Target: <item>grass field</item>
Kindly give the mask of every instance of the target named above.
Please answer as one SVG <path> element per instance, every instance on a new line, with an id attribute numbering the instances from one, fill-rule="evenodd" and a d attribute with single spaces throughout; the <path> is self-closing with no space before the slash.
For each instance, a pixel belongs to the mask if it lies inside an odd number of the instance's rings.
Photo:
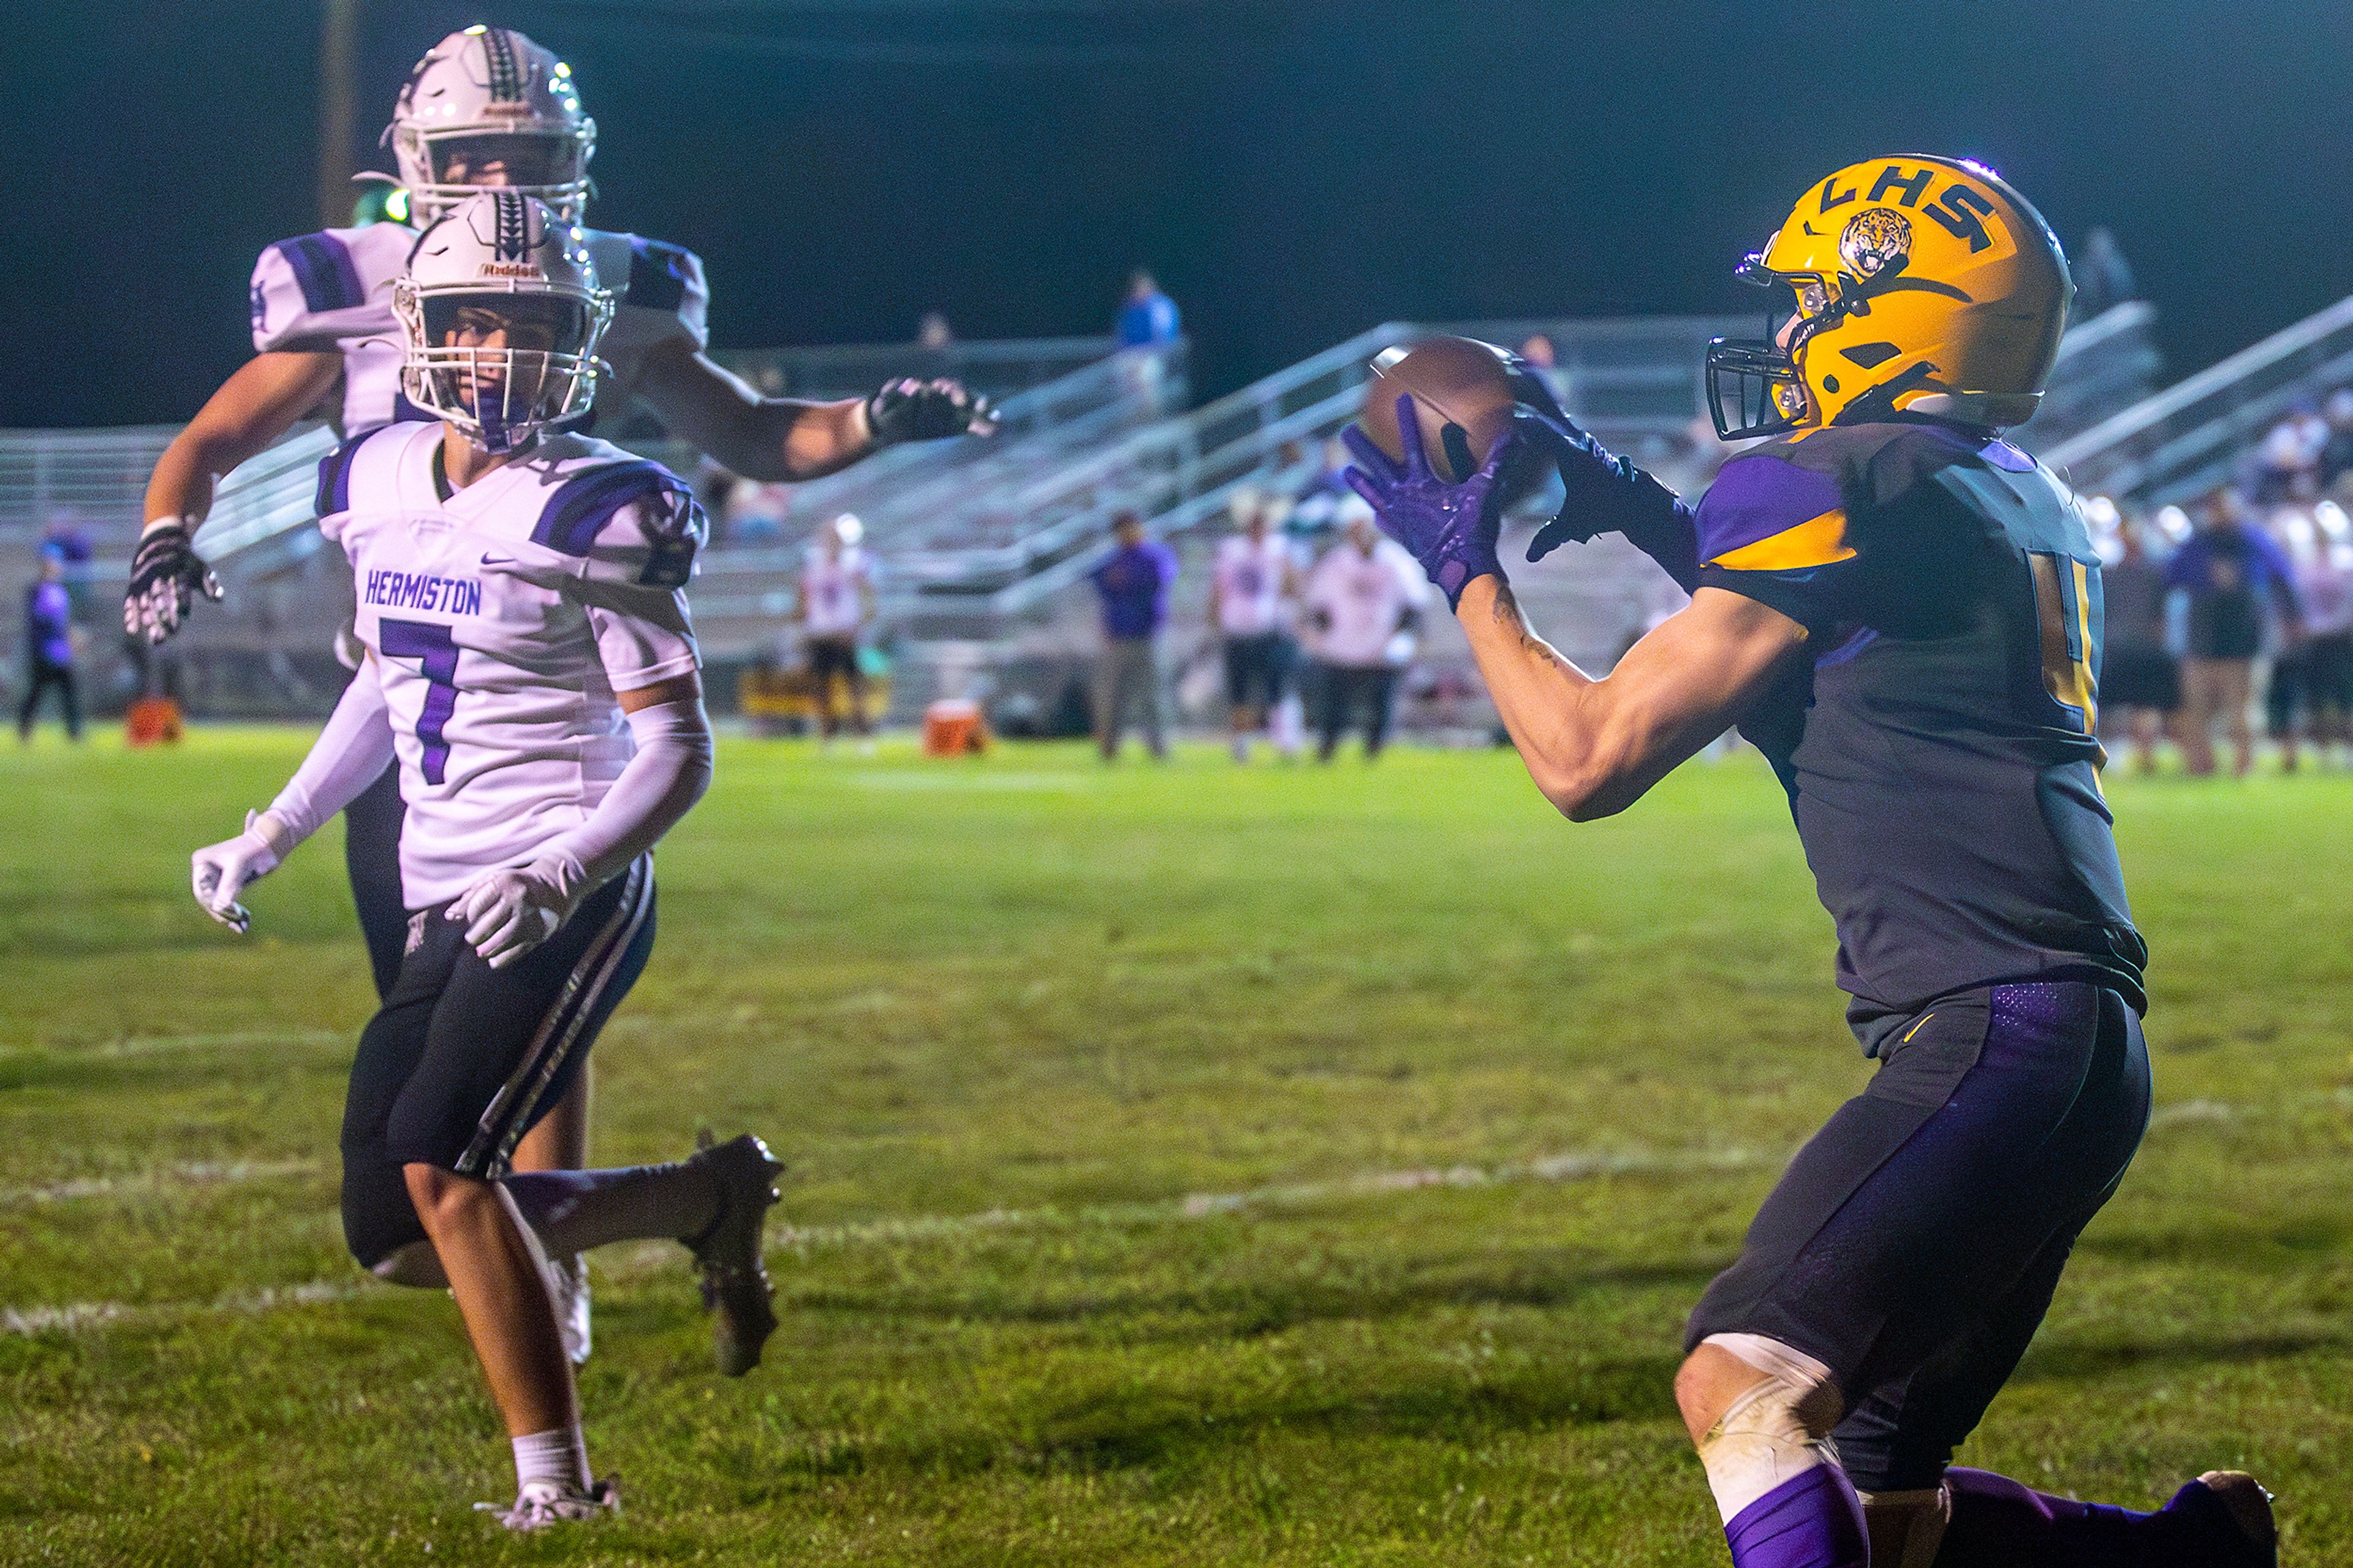
<path id="1" fill-rule="evenodd" d="M 1865 1077 L 1830 983 L 1831 942 L 1775 785 L 1753 759 L 1685 770 L 1624 818 L 1576 829 L 1549 814 L 1508 755 L 1396 753 L 1376 769 L 1236 771 L 1210 752 L 1106 773 L 1076 750 L 1009 751 L 971 766 L 725 742 L 715 793 L 662 851 L 659 950 L 596 1051 L 600 1163 L 675 1157 L 698 1126 L 765 1132 L 793 1167 L 772 1255 L 783 1325 L 759 1373 L 717 1379 L 681 1252 L 654 1246 L 597 1258 L 597 1352 L 582 1378 L 593 1458 L 624 1477 L 628 1515 L 592 1532 L 510 1541 L 467 1507 L 512 1493 L 506 1453 L 447 1298 L 364 1283 L 340 1247 L 333 1142 L 350 1044 L 371 1003 L 331 833 L 254 893 L 255 934 L 230 938 L 189 903 L 185 856 L 269 795 L 306 742 L 293 731 L 205 731 L 171 754 L 0 751 L 0 1561 L 103 1563 L 396 1563 L 1718 1564 L 1724 1549 L 1668 1394 L 1682 1321 L 1791 1149 Z M 2152 942 L 2158 1121 L 2121 1194 L 2089 1232 L 2043 1335 L 1965 1457 L 2046 1487 L 2147 1507 L 2202 1468 L 2253 1468 L 2281 1493 L 2287 1563 L 2353 1562 L 2353 781 L 2262 778 L 2243 786 L 2114 780 L 2136 909 Z"/>

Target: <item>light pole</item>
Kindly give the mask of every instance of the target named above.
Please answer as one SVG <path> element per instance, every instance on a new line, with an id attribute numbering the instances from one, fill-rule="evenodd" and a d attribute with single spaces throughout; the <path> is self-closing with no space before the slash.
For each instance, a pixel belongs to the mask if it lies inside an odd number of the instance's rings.
<path id="1" fill-rule="evenodd" d="M 341 226 L 351 223 L 353 205 L 351 177 L 354 171 L 352 149 L 354 131 L 359 0 L 323 0 L 320 49 L 319 147 L 319 213 L 322 227 Z"/>

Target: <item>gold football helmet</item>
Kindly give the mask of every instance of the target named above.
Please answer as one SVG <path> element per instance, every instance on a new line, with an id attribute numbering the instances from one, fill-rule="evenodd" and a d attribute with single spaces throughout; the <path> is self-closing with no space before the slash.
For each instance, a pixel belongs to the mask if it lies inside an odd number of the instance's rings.
<path id="1" fill-rule="evenodd" d="M 1712 416 L 1724 439 L 1743 439 L 1828 424 L 1870 422 L 1901 411 L 1996 428 L 2018 425 L 2034 413 L 2053 363 L 2073 289 L 2063 248 L 2038 212 L 1990 170 L 1966 161 L 1906 155 L 1852 164 L 1808 191 L 1774 237 L 1738 268 L 1743 281 L 1793 290 L 1796 319 L 1762 340 L 1715 339 L 1708 347 L 1706 368 Z"/>

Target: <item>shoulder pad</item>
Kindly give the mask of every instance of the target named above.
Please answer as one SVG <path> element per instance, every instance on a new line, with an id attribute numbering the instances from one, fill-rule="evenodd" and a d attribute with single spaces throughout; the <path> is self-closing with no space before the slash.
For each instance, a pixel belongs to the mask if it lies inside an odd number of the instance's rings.
<path id="1" fill-rule="evenodd" d="M 325 519 L 351 510 L 350 489 L 352 470 L 362 447 L 385 426 L 348 438 L 319 461 L 315 504 L 316 516 Z"/>
<path id="2" fill-rule="evenodd" d="M 708 530 L 702 510 L 686 483 L 656 461 L 634 458 L 585 469 L 569 477 L 548 496 L 532 541 L 565 555 L 585 558 L 600 552 L 599 542 L 614 543 L 621 552 L 648 552 L 636 581 L 651 585 L 681 587 L 691 574 L 695 553 Z M 605 531 L 625 509 L 636 507 L 643 524 L 625 540 L 604 541 Z"/>
<path id="3" fill-rule="evenodd" d="M 1737 569 L 1757 569 L 1745 560 L 1755 548 L 1812 525 L 1818 532 L 1831 527 L 1842 529 L 1844 500 L 1836 474 L 1799 461 L 1785 442 L 1742 455 L 1726 463 L 1696 510 L 1697 555 L 1703 564 L 1722 564 Z"/>

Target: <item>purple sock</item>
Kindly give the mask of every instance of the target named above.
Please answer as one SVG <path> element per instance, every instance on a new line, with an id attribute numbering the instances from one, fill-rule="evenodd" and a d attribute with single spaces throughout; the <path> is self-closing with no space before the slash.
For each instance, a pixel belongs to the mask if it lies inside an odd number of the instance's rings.
<path id="1" fill-rule="evenodd" d="M 1862 1506 L 1853 1488 L 1838 1468 L 1820 1465 L 1778 1487 L 1742 1510 L 1724 1529 L 1736 1568 L 1868 1568 L 1868 1547 Z"/>
<path id="2" fill-rule="evenodd" d="M 1998 1474 L 1956 1467 L 1945 1473 L 1951 1498 L 1951 1519 L 1936 1560 L 1936 1568 L 2271 1568 L 2277 1557 L 2253 1545 L 2212 1492 L 2197 1481 L 2182 1487 L 2162 1510 L 2150 1513 L 2048 1496 Z"/>

